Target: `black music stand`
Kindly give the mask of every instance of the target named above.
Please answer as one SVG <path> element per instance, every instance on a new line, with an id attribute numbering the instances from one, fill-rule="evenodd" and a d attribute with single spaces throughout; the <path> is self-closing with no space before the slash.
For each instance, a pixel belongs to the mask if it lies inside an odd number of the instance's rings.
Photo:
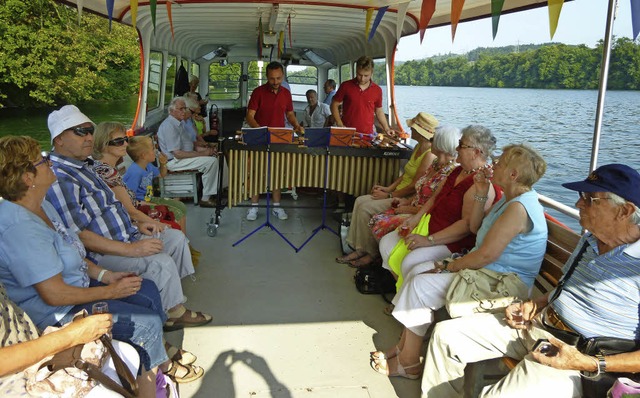
<path id="1" fill-rule="evenodd" d="M 313 230 L 311 235 L 305 240 L 301 246 L 296 249 L 296 253 L 300 251 L 317 233 L 321 230 L 327 229 L 328 230 L 337 236 L 341 235 L 326 224 L 326 212 L 327 208 L 326 204 L 327 202 L 328 178 L 329 158 L 330 154 L 329 147 L 329 131 L 330 130 L 326 129 L 327 136 L 326 137 L 326 142 L 323 142 L 326 150 L 325 163 L 324 173 L 323 190 L 322 220 L 320 225 Z M 310 128 L 305 132 L 305 136 L 310 133 L 311 133 Z M 319 134 L 322 129 L 318 129 Z M 308 146 L 316 146 L 311 144 Z"/>
<path id="2" fill-rule="evenodd" d="M 267 217 L 265 222 L 243 237 L 239 240 L 232 244 L 232 248 L 238 245 L 263 228 L 267 227 L 274 231 L 288 244 L 297 252 L 299 250 L 270 222 L 271 212 L 270 200 L 271 192 L 270 182 L 271 170 L 271 153 L 269 139 L 269 134 L 267 131 L 267 158 L 266 191 L 266 207 Z"/>

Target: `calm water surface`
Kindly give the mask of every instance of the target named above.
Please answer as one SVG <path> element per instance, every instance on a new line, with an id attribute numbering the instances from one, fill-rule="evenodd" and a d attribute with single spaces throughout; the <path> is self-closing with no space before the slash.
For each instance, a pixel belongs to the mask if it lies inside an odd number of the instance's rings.
<path id="1" fill-rule="evenodd" d="M 547 173 L 536 186 L 537 191 L 572 207 L 577 199 L 576 194 L 561 187 L 561 183 L 584 178 L 588 171 L 595 118 L 597 91 L 470 88 L 446 87 L 412 87 L 400 86 L 396 89 L 399 114 L 406 130 L 406 120 L 423 111 L 433 114 L 443 123 L 462 127 L 472 124 L 482 124 L 491 129 L 498 139 L 498 146 L 502 147 L 510 143 L 528 143 L 541 152 L 548 164 Z M 606 96 L 599 164 L 620 162 L 640 170 L 640 92 L 609 91 Z M 49 136 L 46 121 L 50 109 L 36 110 L 12 110 L 0 110 L 0 135 L 13 134 L 25 134 L 33 136 L 41 142 L 45 148 L 49 148 Z M 128 126 L 134 118 L 137 96 L 123 101 L 101 102 L 96 101 L 80 105 L 81 110 L 96 122 L 107 121 L 119 121 Z M 577 224 L 562 218 L 574 228 L 578 228 Z"/>

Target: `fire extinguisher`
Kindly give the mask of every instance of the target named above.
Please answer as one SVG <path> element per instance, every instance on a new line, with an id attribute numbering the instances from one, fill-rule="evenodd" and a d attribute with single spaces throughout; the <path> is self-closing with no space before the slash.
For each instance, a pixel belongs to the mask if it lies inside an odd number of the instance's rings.
<path id="1" fill-rule="evenodd" d="M 209 114 L 210 130 L 214 130 L 218 131 L 219 127 L 218 108 L 217 104 L 212 104 L 210 110 Z M 215 111 L 214 109 L 215 106 Z"/>

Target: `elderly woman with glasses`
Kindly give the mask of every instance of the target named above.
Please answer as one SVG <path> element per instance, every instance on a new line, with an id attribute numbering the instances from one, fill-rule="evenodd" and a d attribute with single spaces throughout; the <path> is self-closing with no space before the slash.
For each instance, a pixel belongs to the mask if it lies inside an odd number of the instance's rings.
<path id="1" fill-rule="evenodd" d="M 47 159 L 41 155 L 39 145 L 33 138 L 7 136 L 0 139 L 0 211 L 0 280 L 5 287 L 10 299 L 23 309 L 40 329 L 50 326 L 58 326 L 70 322 L 78 311 L 85 309 L 91 312 L 93 304 L 99 301 L 106 301 L 113 316 L 112 338 L 132 344 L 140 356 L 143 367 L 139 378 L 142 386 L 147 386 L 146 396 L 154 396 L 156 368 L 169 360 L 162 344 L 162 325 L 166 317 L 160 303 L 160 295 L 154 283 L 127 272 L 109 272 L 85 258 L 85 248 L 73 231 L 67 229 L 52 205 L 44 200 L 47 191 L 56 178 Z"/>
<path id="2" fill-rule="evenodd" d="M 475 242 L 475 237 L 470 227 L 470 221 L 476 201 L 482 203 L 485 210 L 489 209 L 494 201 L 500 196 L 491 184 L 486 195 L 478 196 L 473 188 L 475 174 L 491 168 L 490 159 L 496 145 L 496 139 L 488 128 L 478 125 L 472 125 L 462 129 L 462 135 L 457 148 L 459 166 L 450 173 L 445 182 L 440 185 L 437 191 L 421 208 L 416 214 L 405 220 L 399 229 L 383 237 L 379 244 L 383 260 L 383 267 L 391 270 L 398 278 L 398 287 L 402 285 L 403 277 L 413 270 L 418 273 L 432 268 L 432 262 L 472 248 Z M 425 214 L 429 215 L 427 236 L 411 233 Z M 392 251 L 402 238 L 409 252 L 405 257 L 392 255 Z"/>
<path id="3" fill-rule="evenodd" d="M 517 278 L 514 287 L 520 292 L 529 292 L 539 271 L 546 248 L 547 226 L 543 209 L 538 200 L 538 195 L 532 187 L 546 171 L 546 163 L 536 151 L 526 145 L 508 145 L 493 170 L 493 182 L 502 189 L 504 194 L 485 217 L 485 206 L 492 185 L 487 177 L 491 176 L 489 170 L 478 171 L 473 178 L 475 184 L 468 189 L 473 197 L 468 217 L 470 231 L 477 234 L 476 245 L 470 253 L 449 263 L 429 262 L 405 276 L 406 280 L 393 301 L 395 305 L 392 315 L 406 327 L 397 345 L 386 351 L 371 352 L 371 366 L 381 374 L 416 379 L 420 372 L 420 351 L 427 330 L 433 319 L 433 312 L 446 304 L 446 294 L 458 271 L 484 269 L 497 275 L 515 274 Z M 481 141 L 471 139 L 467 129 L 459 146 L 460 151 L 477 151 Z"/>
<path id="4" fill-rule="evenodd" d="M 103 122 L 97 125 L 94 135 L 92 156 L 94 161 L 93 169 L 112 190 L 118 200 L 122 203 L 132 219 L 137 222 L 148 222 L 156 224 L 162 231 L 167 226 L 150 217 L 138 209 L 140 202 L 136 197 L 136 193 L 128 188 L 117 169 L 117 165 L 121 163 L 126 154 L 129 143 L 125 128 L 120 122 Z M 186 207 L 182 202 L 171 200 L 162 200 L 160 204 L 166 205 L 173 214 L 182 231 L 186 233 Z M 160 168 L 166 172 L 166 156 L 162 155 L 159 160 Z"/>

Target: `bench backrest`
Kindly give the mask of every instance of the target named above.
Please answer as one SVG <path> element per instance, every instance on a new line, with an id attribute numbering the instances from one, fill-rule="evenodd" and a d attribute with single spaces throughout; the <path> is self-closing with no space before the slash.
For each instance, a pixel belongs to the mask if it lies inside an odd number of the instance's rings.
<path id="1" fill-rule="evenodd" d="M 535 282 L 536 290 L 533 295 L 543 294 L 553 289 L 557 284 L 562 275 L 562 268 L 577 245 L 580 237 L 577 233 L 547 218 L 548 234 L 547 246 L 546 251 L 539 274 Z"/>

